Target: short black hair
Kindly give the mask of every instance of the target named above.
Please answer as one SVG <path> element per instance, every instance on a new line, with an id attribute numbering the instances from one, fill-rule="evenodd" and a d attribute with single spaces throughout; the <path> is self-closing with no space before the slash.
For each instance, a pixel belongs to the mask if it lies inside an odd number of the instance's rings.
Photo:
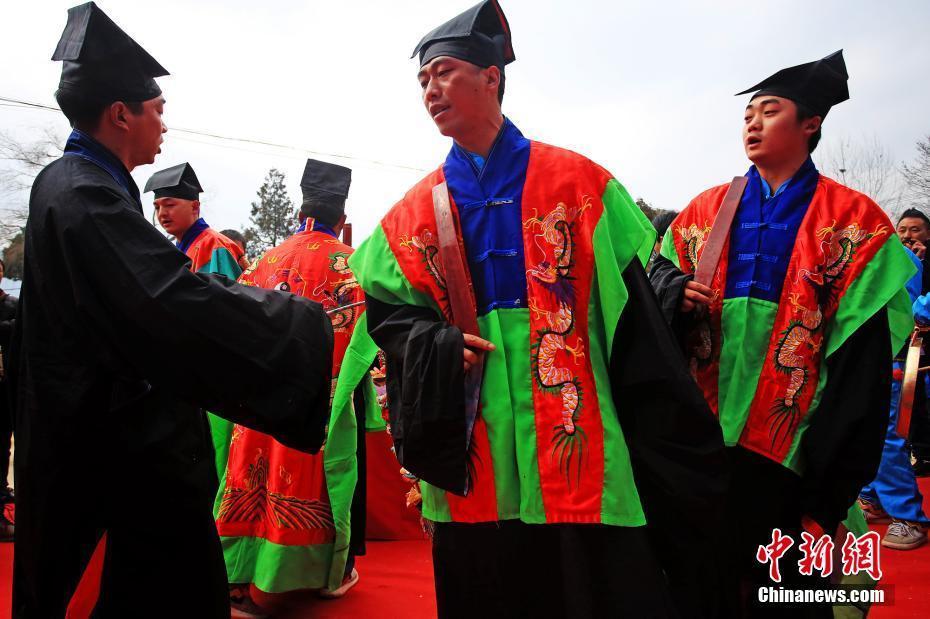
<path id="1" fill-rule="evenodd" d="M 823 119 L 823 117 L 819 114 L 815 113 L 812 109 L 801 103 L 795 102 L 797 113 L 797 120 L 799 123 L 814 117 L 821 117 L 821 124 Z M 822 123 L 821 125 L 817 131 L 809 137 L 808 147 L 809 153 L 813 153 L 822 137 Z"/>
<path id="2" fill-rule="evenodd" d="M 656 230 L 658 237 L 661 238 L 665 235 L 670 225 L 677 216 L 678 212 L 668 211 L 662 211 L 652 219 L 653 226 Z"/>
<path id="3" fill-rule="evenodd" d="M 243 247 L 245 248 L 246 242 L 244 237 L 239 231 L 232 229 L 221 230 L 221 234 Z"/>
<path id="4" fill-rule="evenodd" d="M 337 225 L 345 212 L 345 197 L 322 191 L 316 191 L 309 189 L 303 189 L 304 198 L 300 208 L 300 212 L 329 227 Z"/>
<path id="5" fill-rule="evenodd" d="M 897 221 L 899 225 L 901 221 L 906 218 L 918 218 L 924 221 L 925 225 L 930 229 L 930 219 L 925 213 L 918 209 L 914 208 L 909 208 L 902 212 Z"/>
<path id="6" fill-rule="evenodd" d="M 65 90 L 59 90 L 54 94 L 59 106 L 73 128 L 89 131 L 96 129 L 99 125 L 103 112 L 116 101 L 104 101 Z M 143 102 L 124 102 L 132 114 L 137 115 L 141 114 L 143 110 Z"/>

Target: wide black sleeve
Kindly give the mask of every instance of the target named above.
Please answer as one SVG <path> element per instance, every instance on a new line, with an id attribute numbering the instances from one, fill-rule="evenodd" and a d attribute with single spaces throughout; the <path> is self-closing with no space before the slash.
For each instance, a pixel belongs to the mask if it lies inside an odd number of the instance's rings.
<path id="1" fill-rule="evenodd" d="M 443 321 L 434 310 L 414 306 L 386 304 L 368 296 L 366 300 L 369 333 L 385 355 L 388 404 L 392 435 L 398 460 L 411 473 L 433 485 L 461 495 L 464 491 L 468 474 L 466 444 L 466 425 L 463 358 L 464 340 L 462 333 L 458 328 Z"/>
<path id="2" fill-rule="evenodd" d="M 685 285 L 693 279 L 693 275 L 683 273 L 674 263 L 664 256 L 657 254 L 649 274 L 649 281 L 656 294 L 662 314 L 668 323 L 672 324 L 678 317 Z"/>
<path id="3" fill-rule="evenodd" d="M 844 518 L 863 486 L 874 479 L 880 462 L 889 416 L 891 389 L 892 356 L 887 311 L 883 308 L 849 337 L 826 362 L 827 377 L 820 402 L 801 440 L 800 446 L 803 466 L 801 498 L 803 512 L 831 532 Z"/>
<path id="4" fill-rule="evenodd" d="M 721 429 L 688 371 L 685 360 L 669 327 L 664 320 L 642 266 L 636 260 L 623 272 L 623 280 L 630 296 L 620 318 L 614 341 L 610 368 L 612 389 L 623 431 L 629 446 L 635 481 L 647 520 L 647 528 L 669 580 L 674 600 L 683 617 L 709 617 L 719 614 L 718 594 L 721 590 L 720 547 L 728 470 Z"/>
<path id="5" fill-rule="evenodd" d="M 65 259 L 64 271 L 46 284 L 65 288 L 87 334 L 87 356 L 119 376 L 146 381 L 236 422 L 270 434 L 289 447 L 315 452 L 322 444 L 329 411 L 333 338 L 331 323 L 321 306 L 295 295 L 242 286 L 224 277 L 190 273 L 188 259 L 148 223 L 130 202 L 103 187 L 78 189 L 64 195 L 57 209 L 51 210 L 44 229 L 56 238 L 35 239 L 37 243 L 55 244 Z"/>

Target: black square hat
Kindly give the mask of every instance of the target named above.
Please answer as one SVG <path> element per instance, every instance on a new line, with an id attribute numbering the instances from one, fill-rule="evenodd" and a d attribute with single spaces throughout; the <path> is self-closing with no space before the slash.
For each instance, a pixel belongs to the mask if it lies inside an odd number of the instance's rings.
<path id="1" fill-rule="evenodd" d="M 138 102 L 150 100 L 160 95 L 162 91 L 153 78 L 168 75 L 167 71 L 147 52 L 121 29 L 92 1 L 69 9 L 67 22 L 51 60 L 63 61 L 59 90 L 76 94 L 105 103 L 115 101 Z"/>
<path id="2" fill-rule="evenodd" d="M 334 224 L 345 211 L 345 204 L 351 183 L 351 168 L 313 159 L 307 159 L 303 175 L 300 184 L 302 190 L 303 198 L 300 210 L 306 215 L 318 218 L 322 221 Z"/>
<path id="3" fill-rule="evenodd" d="M 509 24 L 497 0 L 484 0 L 431 31 L 418 44 L 410 57 L 418 55 L 421 67 L 439 56 L 449 56 L 483 67 L 496 66 L 503 70 L 504 66 L 515 60 Z"/>
<path id="4" fill-rule="evenodd" d="M 752 98 L 764 95 L 771 95 L 783 97 L 805 106 L 821 117 L 825 117 L 832 106 L 849 99 L 848 76 L 842 49 L 819 60 L 783 69 L 750 88 L 736 94 L 741 95 L 756 91 Z"/>
<path id="5" fill-rule="evenodd" d="M 203 190 L 192 167 L 187 162 L 158 171 L 148 179 L 144 188 L 144 192 L 154 191 L 155 199 L 170 197 L 188 200 L 198 200 L 200 194 Z"/>
<path id="6" fill-rule="evenodd" d="M 348 194 L 351 181 L 351 169 L 343 166 L 308 158 L 300 184 L 303 191 L 320 192 L 346 198 Z"/>

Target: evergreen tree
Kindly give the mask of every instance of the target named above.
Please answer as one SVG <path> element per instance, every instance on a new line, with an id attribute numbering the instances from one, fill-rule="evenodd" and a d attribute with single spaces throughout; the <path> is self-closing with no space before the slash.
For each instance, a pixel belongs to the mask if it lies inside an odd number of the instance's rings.
<path id="1" fill-rule="evenodd" d="M 293 203 L 286 191 L 284 174 L 273 168 L 268 173 L 264 182 L 257 193 L 258 201 L 251 204 L 250 227 L 246 229 L 244 236 L 247 244 L 247 253 L 251 256 L 257 256 L 269 248 L 278 245 L 293 232 L 296 213 Z"/>

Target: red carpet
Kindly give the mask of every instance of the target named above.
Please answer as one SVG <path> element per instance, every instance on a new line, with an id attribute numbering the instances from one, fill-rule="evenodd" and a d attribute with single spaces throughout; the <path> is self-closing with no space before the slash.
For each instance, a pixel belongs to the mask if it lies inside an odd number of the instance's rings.
<path id="1" fill-rule="evenodd" d="M 343 600 L 324 601 L 308 595 L 289 600 L 290 606 L 280 615 L 280 619 L 366 618 L 370 617 L 416 619 L 436 617 L 429 543 L 422 541 L 371 542 L 368 546 L 368 555 L 357 560 L 361 581 Z M 930 544 L 917 550 L 905 552 L 882 549 L 882 565 L 885 576 L 883 583 L 894 586 L 894 606 L 874 607 L 869 619 L 904 619 L 927 617 L 930 606 Z M 0 544 L 0 619 L 9 619 L 12 557 L 12 544 Z M 925 499 L 925 511 L 930 511 L 930 477 L 919 480 Z M 74 613 L 74 619 L 87 616 Z"/>

